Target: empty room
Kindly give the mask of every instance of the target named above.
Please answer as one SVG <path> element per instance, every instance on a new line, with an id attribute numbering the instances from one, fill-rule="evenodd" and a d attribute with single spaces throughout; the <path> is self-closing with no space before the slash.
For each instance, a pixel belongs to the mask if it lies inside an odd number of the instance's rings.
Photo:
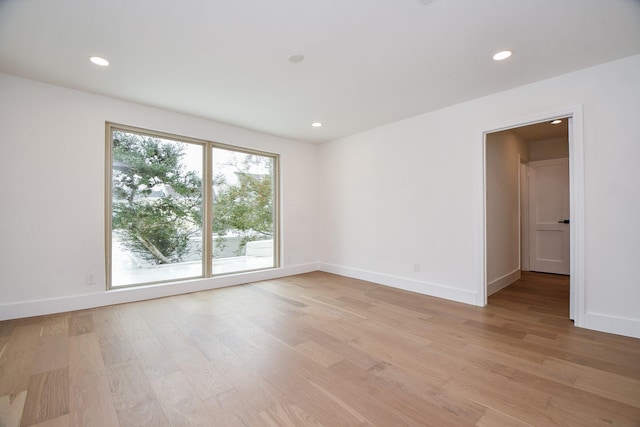
<path id="1" fill-rule="evenodd" d="M 640 259 L 640 4 L 637 0 L 528 0 L 170 1 L 1 0 L 0 13 L 0 427 L 117 426 L 640 426 L 640 277 L 635 265 Z"/>

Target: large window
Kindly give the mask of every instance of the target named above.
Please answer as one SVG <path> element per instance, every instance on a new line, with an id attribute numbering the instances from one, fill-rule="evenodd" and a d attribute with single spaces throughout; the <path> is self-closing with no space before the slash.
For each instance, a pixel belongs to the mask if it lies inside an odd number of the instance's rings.
<path id="1" fill-rule="evenodd" d="M 173 281 L 278 267 L 277 249 L 277 155 L 238 148 L 215 143 L 108 123 L 107 128 L 109 174 L 108 178 L 107 273 L 110 288 Z"/>

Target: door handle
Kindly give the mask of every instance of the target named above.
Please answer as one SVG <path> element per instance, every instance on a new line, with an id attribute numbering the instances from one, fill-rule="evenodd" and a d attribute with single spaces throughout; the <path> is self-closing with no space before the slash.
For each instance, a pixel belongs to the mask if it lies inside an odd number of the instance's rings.
<path id="1" fill-rule="evenodd" d="M 565 219 L 563 220 L 559 220 L 556 222 L 563 224 L 569 224 L 570 222 L 570 220 L 569 219 Z"/>

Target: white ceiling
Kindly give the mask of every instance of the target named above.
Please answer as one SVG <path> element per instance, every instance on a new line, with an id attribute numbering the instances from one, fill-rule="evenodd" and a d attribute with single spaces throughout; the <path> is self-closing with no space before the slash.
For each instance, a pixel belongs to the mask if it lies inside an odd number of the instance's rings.
<path id="1" fill-rule="evenodd" d="M 515 128 L 510 130 L 525 140 L 532 142 L 536 141 L 560 138 L 568 139 L 568 120 L 563 118 L 562 123 L 553 125 L 549 121 Z"/>
<path id="2" fill-rule="evenodd" d="M 425 5 L 421 0 L 107 0 L 0 0 L 0 72 L 160 107 L 302 141 L 323 142 L 475 98 L 597 64 L 640 53 L 640 0 L 434 0 Z M 94 54 L 110 59 L 111 67 L 101 69 L 87 61 Z M 513 57 L 503 62 L 492 61 L 492 54 L 503 49 L 513 49 Z M 304 61 L 295 65 L 287 60 L 290 54 L 304 54 Z M 324 122 L 323 128 L 311 128 L 313 121 Z"/>

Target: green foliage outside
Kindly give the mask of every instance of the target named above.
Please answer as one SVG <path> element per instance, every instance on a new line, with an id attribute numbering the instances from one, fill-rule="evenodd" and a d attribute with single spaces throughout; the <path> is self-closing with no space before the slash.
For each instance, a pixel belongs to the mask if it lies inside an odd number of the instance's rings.
<path id="1" fill-rule="evenodd" d="M 185 144 L 121 131 L 113 131 L 113 205 L 112 228 L 118 234 L 123 246 L 151 264 L 165 264 L 179 262 L 191 251 L 201 252 L 201 247 L 191 248 L 192 237 L 201 233 L 202 215 L 202 180 L 195 171 L 187 171 L 182 161 L 185 155 Z M 273 160 L 266 157 L 239 153 L 225 167 L 225 173 L 220 172 L 213 178 L 213 216 L 212 231 L 216 237 L 216 246 L 221 250 L 224 246 L 224 236 L 230 233 L 241 238 L 236 255 L 242 255 L 248 241 L 272 239 L 273 235 Z"/>
<path id="2" fill-rule="evenodd" d="M 194 171 L 186 171 L 181 161 L 184 156 L 184 144 L 136 134 L 114 131 L 113 140 L 113 206 L 112 229 L 118 231 L 123 246 L 152 264 L 166 264 L 180 261 L 189 249 L 190 237 L 200 231 L 202 220 L 202 180 Z"/>
<path id="3" fill-rule="evenodd" d="M 224 174 L 218 173 L 214 179 L 214 206 L 213 233 L 219 236 L 216 240 L 216 244 L 219 249 L 223 249 L 225 242 L 223 238 L 229 231 L 241 237 L 240 244 L 236 254 L 241 255 L 249 241 L 273 239 L 273 160 L 263 156 L 243 154 L 240 161 L 232 161 L 227 165 L 235 170 L 236 183 L 230 184 Z M 260 173 L 251 173 L 257 169 Z"/>

